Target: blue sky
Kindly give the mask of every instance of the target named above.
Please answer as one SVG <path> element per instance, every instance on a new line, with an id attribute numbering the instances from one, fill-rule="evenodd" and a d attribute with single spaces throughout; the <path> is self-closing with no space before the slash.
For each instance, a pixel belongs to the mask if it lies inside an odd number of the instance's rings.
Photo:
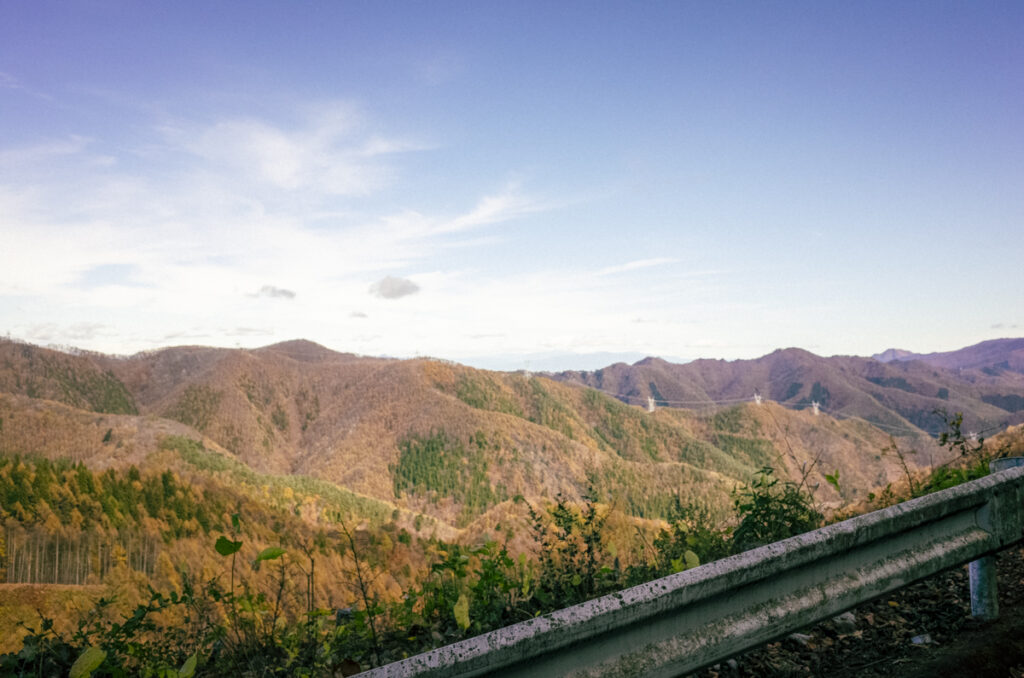
<path id="1" fill-rule="evenodd" d="M 822 354 L 868 354 L 895 346 L 924 352 L 949 350 L 990 338 L 1024 335 L 1024 11 L 1020 2 L 741 2 L 60 2 L 0 0 L 0 331 L 23 340 L 121 353 L 179 344 L 258 346 L 301 336 L 341 351 L 396 356 L 430 355 L 498 369 L 597 367 L 620 357 L 748 358 L 793 345 Z"/>

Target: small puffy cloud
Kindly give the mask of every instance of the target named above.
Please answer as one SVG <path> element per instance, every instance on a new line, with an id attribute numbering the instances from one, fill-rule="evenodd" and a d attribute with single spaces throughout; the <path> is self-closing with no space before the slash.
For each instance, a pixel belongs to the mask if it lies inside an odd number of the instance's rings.
<path id="1" fill-rule="evenodd" d="M 387 299 L 395 299 L 414 294 L 419 291 L 420 287 L 415 283 L 408 279 L 391 276 L 386 277 L 372 284 L 369 289 L 370 293 L 376 296 Z"/>
<path id="2" fill-rule="evenodd" d="M 256 294 L 251 296 L 262 297 L 292 299 L 296 298 L 296 293 L 294 291 L 270 285 L 264 285 Z"/>
<path id="3" fill-rule="evenodd" d="M 356 318 L 366 318 L 368 317 L 366 313 L 359 311 L 354 311 L 349 314 L 349 317 Z"/>
<path id="4" fill-rule="evenodd" d="M 1009 329 L 1014 330 L 1019 329 L 1020 326 L 1016 324 L 996 323 L 991 326 L 991 329 L 996 330 L 1002 330 Z"/>

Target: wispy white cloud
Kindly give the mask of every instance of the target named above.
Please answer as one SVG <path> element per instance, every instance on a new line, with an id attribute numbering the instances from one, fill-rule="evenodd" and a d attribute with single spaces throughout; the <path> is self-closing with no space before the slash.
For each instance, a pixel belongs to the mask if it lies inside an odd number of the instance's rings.
<path id="1" fill-rule="evenodd" d="M 270 337 L 274 335 L 274 330 L 267 328 L 239 327 L 229 328 L 222 329 L 219 331 L 227 336 L 236 337 Z"/>
<path id="2" fill-rule="evenodd" d="M 610 275 L 670 264 L 677 263 L 679 260 L 674 258 L 661 257 L 630 261 L 623 264 L 607 267 L 602 269 L 597 272 L 597 276 L 603 276 Z"/>
<path id="3" fill-rule="evenodd" d="M 76 341 L 89 341 L 111 329 L 100 323 L 90 322 L 80 322 L 71 324 L 43 323 L 30 326 L 25 333 L 26 337 L 30 340 L 42 343 Z"/>
<path id="4" fill-rule="evenodd" d="M 57 139 L 26 147 L 0 150 L 0 170 L 24 170 L 27 165 L 36 165 L 42 162 L 48 162 L 59 156 L 68 156 L 82 153 L 87 147 L 91 140 L 82 136 L 72 135 L 62 139 Z"/>
<path id="5" fill-rule="evenodd" d="M 539 349 L 597 351 L 637 349 L 629 322 L 639 314 L 652 320 L 641 333 L 677 342 L 681 333 L 656 298 L 641 299 L 612 274 L 675 264 L 669 257 L 634 260 L 597 270 L 581 269 L 507 273 L 439 268 L 437 255 L 470 261 L 460 252 L 517 236 L 509 224 L 562 206 L 549 198 L 539 199 L 513 181 L 467 202 L 463 213 L 438 213 L 425 204 L 366 209 L 360 201 L 367 195 L 401 196 L 401 191 L 386 192 L 399 175 L 391 166 L 399 154 L 424 147 L 371 130 L 355 108 L 304 109 L 295 124 L 251 118 L 162 126 L 151 138 L 112 154 L 105 140 L 71 137 L 22 151 L 55 171 L 51 180 L 0 181 L 0 217 L 15 263 L 0 271 L 0 299 L 17 291 L 26 308 L 46 306 L 47 314 L 26 314 L 11 327 L 30 339 L 45 335 L 48 342 L 92 342 L 90 347 L 125 352 L 176 342 L 266 343 L 302 335 L 360 353 L 467 355 Z M 113 330 L 96 331 L 90 339 L 75 327 L 99 313 Z M 86 172 L 103 155 L 116 155 L 114 163 Z M 267 317 L 267 299 L 288 300 Z M 408 326 L 417 326 L 416 345 L 411 344 Z M 127 170 L 141 161 L 148 172 Z M 414 303 L 393 303 L 414 294 Z M 267 281 L 287 281 L 285 288 Z"/>
<path id="6" fill-rule="evenodd" d="M 54 100 L 51 96 L 43 92 L 38 91 L 26 85 L 17 77 L 12 73 L 0 71 L 0 89 L 16 90 L 28 94 L 33 97 L 49 101 Z"/>
<path id="7" fill-rule="evenodd" d="M 13 171 L 0 174 L 0 221 L 10 258 L 0 270 L 0 299 L 20 299 L 20 309 L 37 309 L 10 320 L 9 327 L 29 339 L 45 333 L 48 341 L 70 341 L 79 335 L 68 328 L 98 312 L 118 326 L 118 346 L 92 346 L 123 352 L 167 342 L 230 336 L 221 323 L 291 336 L 322 336 L 323 326 L 309 320 L 337 311 L 339 333 L 359 317 L 359 325 L 380 324 L 359 337 L 378 337 L 385 326 L 393 338 L 405 334 L 393 300 L 413 293 L 425 278 L 417 274 L 415 283 L 399 274 L 427 265 L 437 253 L 494 243 L 484 229 L 550 208 L 513 183 L 469 203 L 465 212 L 453 215 L 401 207 L 373 211 L 352 208 L 357 196 L 385 191 L 394 175 L 389 165 L 399 154 L 427 147 L 372 130 L 354 107 L 303 107 L 296 123 L 234 117 L 206 124 L 162 122 L 133 145 L 75 135 L 26 148 L 0 148 L 0 161 L 13 170 L 31 161 L 44 170 L 32 176 Z M 266 306 L 259 296 L 289 300 L 276 308 L 271 327 L 265 327 Z M 372 297 L 366 295 L 368 273 L 378 280 Z M 267 278 L 289 281 L 287 288 L 267 284 Z"/>
<path id="8" fill-rule="evenodd" d="M 381 163 L 368 161 L 387 154 L 399 152 L 412 146 L 381 139 L 373 139 L 371 146 L 359 139 L 353 139 L 351 127 L 356 125 L 339 119 L 340 115 L 334 118 L 320 120 L 318 125 L 308 124 L 297 129 L 289 130 L 256 119 L 235 119 L 223 121 L 202 129 L 189 131 L 180 141 L 187 151 L 206 160 L 210 170 L 285 191 L 311 190 L 326 195 L 366 195 L 386 185 L 389 180 L 389 169 Z"/>
<path id="9" fill-rule="evenodd" d="M 368 139 L 354 151 L 356 155 L 364 157 L 374 157 L 393 154 L 426 151 L 436 149 L 435 145 L 423 142 L 419 142 L 403 139 L 396 139 L 373 136 Z"/>
<path id="10" fill-rule="evenodd" d="M 444 233 L 459 232 L 506 221 L 551 208 L 550 207 L 521 193 L 518 184 L 510 184 L 501 192 L 483 197 L 471 211 L 455 218 L 436 224 L 432 230 L 435 233 Z"/>

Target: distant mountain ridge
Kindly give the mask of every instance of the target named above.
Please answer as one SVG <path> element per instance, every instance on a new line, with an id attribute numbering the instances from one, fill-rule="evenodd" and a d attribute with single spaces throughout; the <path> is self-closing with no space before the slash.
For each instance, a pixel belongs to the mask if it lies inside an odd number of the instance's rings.
<path id="1" fill-rule="evenodd" d="M 1024 338 L 1006 338 L 986 341 L 969 347 L 953 351 L 922 354 L 896 349 L 891 349 L 871 357 L 882 362 L 904 361 L 918 361 L 951 370 L 980 370 L 992 375 L 1005 371 L 1024 373 Z"/>
<path id="2" fill-rule="evenodd" d="M 781 349 L 755 360 L 698 360 L 680 365 L 649 357 L 631 365 L 620 363 L 590 372 L 570 371 L 551 375 L 553 379 L 598 388 L 624 401 L 640 405 L 650 398 L 664 406 L 706 408 L 754 399 L 755 394 L 796 409 L 804 409 L 818 403 L 821 409 L 837 417 L 859 417 L 896 434 L 918 429 L 934 435 L 945 426 L 935 411 L 964 412 L 965 426 L 976 431 L 995 430 L 1024 421 L 1024 351 L 1024 339 L 990 341 L 954 352 L 924 356 L 894 349 L 879 355 L 884 359 L 838 356 L 824 358 L 798 348 Z"/>

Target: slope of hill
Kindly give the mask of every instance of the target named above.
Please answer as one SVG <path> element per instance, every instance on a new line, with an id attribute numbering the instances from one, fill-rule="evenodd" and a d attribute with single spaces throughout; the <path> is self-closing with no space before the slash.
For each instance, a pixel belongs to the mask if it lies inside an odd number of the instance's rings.
<path id="1" fill-rule="evenodd" d="M 566 372 L 551 376 L 556 379 L 598 388 L 627 402 L 641 404 L 652 398 L 661 405 L 698 408 L 751 399 L 755 393 L 791 408 L 804 409 L 817 402 L 823 410 L 838 417 L 860 417 L 897 435 L 911 434 L 918 430 L 933 434 L 942 431 L 944 423 L 934 411 L 963 412 L 966 428 L 978 431 L 998 429 L 1024 420 L 1024 375 L 1012 371 L 950 370 L 915 360 L 882 362 L 873 359 L 841 356 L 823 358 L 799 349 L 784 349 L 754 360 L 699 360 L 679 366 L 651 357 L 632 365 L 618 364 L 592 372 Z"/>
<path id="2" fill-rule="evenodd" d="M 66 354 L 12 341 L 0 341 L 0 392 L 24 395 L 29 397 L 53 400 L 88 411 L 118 414 L 133 414 L 138 412 L 133 398 L 123 383 L 108 370 L 104 370 L 90 356 Z"/>

